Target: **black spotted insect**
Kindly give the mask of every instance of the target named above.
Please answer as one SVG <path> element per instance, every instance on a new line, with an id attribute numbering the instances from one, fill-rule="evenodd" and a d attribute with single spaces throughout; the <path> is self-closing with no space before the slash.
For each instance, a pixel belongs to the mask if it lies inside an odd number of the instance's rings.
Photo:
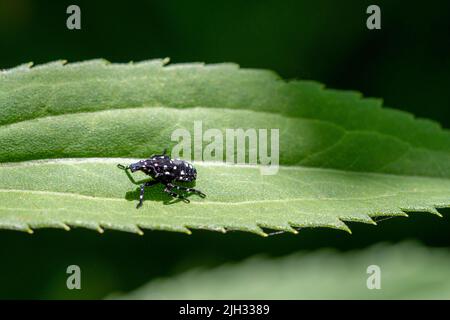
<path id="1" fill-rule="evenodd" d="M 189 163 L 179 159 L 171 159 L 167 154 L 167 149 L 165 149 L 161 155 L 153 155 L 148 159 L 139 161 L 126 166 L 118 163 L 118 167 L 126 172 L 131 181 L 136 184 L 141 184 L 135 181 L 128 171 L 128 170 L 132 172 L 141 171 L 154 179 L 140 185 L 140 193 L 139 202 L 136 208 L 140 208 L 142 206 L 144 199 L 145 187 L 153 186 L 159 183 L 163 184 L 165 186 L 164 191 L 174 198 L 178 198 L 187 203 L 191 202 L 184 195 L 176 193 L 175 190 L 183 191 L 189 193 L 194 193 L 204 198 L 206 195 L 200 191 L 195 189 L 173 184 L 174 181 L 185 182 L 191 182 L 196 180 L 197 176 L 197 170 Z"/>

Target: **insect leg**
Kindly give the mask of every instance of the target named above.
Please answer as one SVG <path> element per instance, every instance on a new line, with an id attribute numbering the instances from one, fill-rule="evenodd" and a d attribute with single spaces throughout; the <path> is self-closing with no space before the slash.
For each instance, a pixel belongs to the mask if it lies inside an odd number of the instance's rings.
<path id="1" fill-rule="evenodd" d="M 130 181 L 134 184 L 139 185 L 145 182 L 146 182 L 147 179 L 139 180 L 141 181 L 136 181 L 131 174 L 129 170 L 129 167 L 125 167 L 125 166 L 119 164 L 118 167 L 123 170 L 124 170 L 126 174 Z"/>
<path id="2" fill-rule="evenodd" d="M 183 186 L 173 185 L 173 189 L 174 188 L 178 190 L 182 190 L 187 192 L 191 192 L 196 194 L 203 198 L 204 198 L 207 196 L 199 190 L 192 188 L 185 187 Z"/>
<path id="3" fill-rule="evenodd" d="M 164 191 L 165 192 L 172 196 L 172 197 L 181 199 L 182 200 L 186 203 L 188 203 L 191 201 L 182 195 L 176 193 L 172 191 L 175 186 L 173 184 L 169 183 L 167 183 L 165 188 Z"/>
<path id="4" fill-rule="evenodd" d="M 154 180 L 145 183 L 140 186 L 140 193 L 139 202 L 137 206 L 136 207 L 137 209 L 141 207 L 143 204 L 145 189 L 145 187 L 153 186 L 154 185 L 160 182 L 158 181 Z"/>

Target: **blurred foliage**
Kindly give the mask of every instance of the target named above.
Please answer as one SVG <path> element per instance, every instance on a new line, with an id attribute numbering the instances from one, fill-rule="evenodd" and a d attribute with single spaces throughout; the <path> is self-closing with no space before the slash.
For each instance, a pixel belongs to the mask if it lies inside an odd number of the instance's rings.
<path id="1" fill-rule="evenodd" d="M 377 1 L 382 10 L 382 31 L 368 31 L 365 26 L 367 1 L 355 0 L 335 1 L 329 0 L 307 1 L 292 0 L 162 1 L 100 1 L 0 0 L 0 68 L 9 68 L 28 61 L 40 63 L 63 58 L 72 61 L 101 57 L 117 62 L 135 61 L 152 58 L 171 57 L 172 62 L 204 61 L 208 63 L 234 61 L 245 67 L 270 68 L 285 78 L 314 79 L 335 88 L 359 90 L 367 96 L 383 97 L 387 105 L 436 120 L 450 128 L 450 41 L 450 1 L 432 0 L 419 4 L 389 1 Z M 192 236 L 160 232 L 148 232 L 142 237 L 114 232 L 99 235 L 90 231 L 76 230 L 69 233 L 57 230 L 41 231 L 32 236 L 8 231 L 0 231 L 0 298 L 85 298 L 102 297 L 112 291 L 132 289 L 155 277 L 166 276 L 197 266 L 213 266 L 229 261 L 236 261 L 258 253 L 279 256 L 301 249 L 315 249 L 331 242 L 340 250 L 363 247 L 377 241 L 416 238 L 431 246 L 450 246 L 449 210 L 443 211 L 444 219 L 417 214 L 405 221 L 401 217 L 384 221 L 379 226 L 351 225 L 353 236 L 340 231 L 304 229 L 298 236 L 285 234 L 264 239 L 257 236 L 236 233 L 227 235 L 196 231 Z M 68 291 L 65 287 L 66 267 L 71 264 L 81 265 L 83 278 L 82 291 Z M 82 12 L 82 31 L 72 31 L 65 28 L 68 4 L 79 4 Z"/>
<path id="2" fill-rule="evenodd" d="M 269 259 L 261 257 L 254 257 L 237 264 L 228 264 L 212 269 L 195 269 L 167 279 L 157 279 L 127 295 L 119 296 L 111 294 L 108 298 L 145 299 L 214 299 L 218 300 L 235 299 L 450 299 L 450 279 L 448 275 L 448 266 L 450 262 L 450 250 L 425 248 L 414 243 L 405 243 L 395 245 L 380 244 L 360 251 L 341 253 L 323 249 L 312 253 L 298 253 L 277 259 Z M 373 286 L 371 291 L 367 289 L 369 285 Z"/>
<path id="3" fill-rule="evenodd" d="M 404 239 L 415 239 L 429 246 L 449 247 L 450 210 L 442 210 L 444 219 L 428 214 L 413 214 L 408 218 L 394 218 L 379 222 L 378 226 L 355 223 L 351 224 L 352 234 L 326 228 L 314 229 L 307 228 L 300 231 L 298 235 L 286 234 L 275 235 L 267 238 L 240 232 L 233 232 L 226 235 L 209 231 L 197 231 L 190 235 L 175 233 L 153 231 L 146 232 L 144 236 L 106 230 L 104 234 L 78 229 L 68 232 L 60 230 L 41 230 L 32 235 L 10 231 L 0 231 L 0 242 L 4 244 L 0 247 L 1 267 L 1 283 L 0 298 L 79 298 L 83 299 L 104 297 L 112 292 L 125 292 L 139 287 L 149 280 L 159 277 L 167 277 L 197 267 L 213 267 L 229 262 L 235 262 L 258 253 L 275 257 L 282 256 L 301 250 L 310 250 L 331 246 L 342 251 L 357 248 L 361 249 L 380 241 L 398 242 Z M 66 267 L 72 264 L 80 265 L 82 272 L 82 290 L 66 290 Z"/>
<path id="4" fill-rule="evenodd" d="M 447 127 L 450 126 L 450 94 L 448 87 L 450 80 L 450 2 L 443 0 L 429 0 L 426 5 L 385 0 L 376 2 L 382 8 L 382 30 L 371 31 L 366 28 L 366 7 L 374 1 L 348 0 L 340 1 L 324 0 L 310 1 L 288 0 L 210 1 L 206 0 L 188 1 L 177 0 L 157 1 L 137 1 L 127 5 L 121 1 L 99 1 L 0 0 L 0 68 L 12 67 L 27 61 L 39 63 L 60 59 L 75 61 L 101 57 L 117 62 L 137 61 L 152 58 L 170 57 L 173 62 L 203 61 L 207 63 L 233 61 L 244 67 L 268 68 L 276 71 L 285 78 L 314 79 L 335 88 L 360 90 L 367 96 L 382 97 L 389 106 L 410 111 L 417 115 L 436 119 Z M 71 4 L 78 4 L 81 8 L 82 30 L 76 31 L 66 29 L 66 7 Z M 428 101 L 431 95 L 435 101 L 431 106 Z"/>

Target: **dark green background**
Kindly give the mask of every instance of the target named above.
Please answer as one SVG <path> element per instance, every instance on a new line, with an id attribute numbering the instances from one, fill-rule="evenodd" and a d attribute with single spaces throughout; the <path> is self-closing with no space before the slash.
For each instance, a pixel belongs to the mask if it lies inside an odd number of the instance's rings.
<path id="1" fill-rule="evenodd" d="M 172 63 L 198 61 L 210 63 L 230 61 L 245 67 L 272 69 L 285 78 L 313 79 L 324 83 L 329 87 L 361 91 L 366 96 L 383 97 L 386 105 L 439 121 L 445 128 L 450 126 L 450 2 L 433 0 L 424 2 L 347 0 L 285 1 L 242 0 L 212 1 L 56 1 L 0 0 L 0 68 L 8 68 L 26 62 L 42 63 L 58 59 L 74 61 L 103 57 L 113 62 L 136 61 L 153 58 L 170 57 Z M 399 241 L 406 238 L 418 239 L 430 246 L 450 246 L 450 225 L 448 209 L 443 219 L 429 215 L 417 214 L 408 219 L 399 218 L 382 221 L 379 227 L 351 224 L 353 235 L 328 229 L 304 230 L 298 235 L 281 235 L 264 239 L 254 235 L 236 232 L 228 235 L 197 231 L 191 236 L 166 232 L 147 231 L 144 237 L 111 231 L 101 235 L 85 230 L 64 231 L 54 230 L 38 230 L 33 236 L 9 231 L 0 231 L 0 298 L 97 298 L 113 292 L 130 290 L 155 277 L 166 276 L 194 267 L 215 265 L 229 261 L 235 261 L 255 254 L 282 255 L 298 250 L 333 246 L 345 250 L 363 247 L 379 241 Z M 82 291 L 68 291 L 65 286 L 65 268 L 71 264 L 81 265 L 82 273 Z M 379 4 L 382 11 L 382 30 L 369 31 L 366 27 L 366 9 L 369 4 Z M 81 8 L 82 30 L 76 31 L 66 29 L 66 7 L 77 3 Z"/>

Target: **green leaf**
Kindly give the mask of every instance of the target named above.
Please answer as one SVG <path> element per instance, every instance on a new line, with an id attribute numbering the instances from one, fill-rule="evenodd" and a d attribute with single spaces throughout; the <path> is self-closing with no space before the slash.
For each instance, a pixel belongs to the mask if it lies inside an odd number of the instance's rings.
<path id="1" fill-rule="evenodd" d="M 190 227 L 220 231 L 243 230 L 265 235 L 263 228 L 296 232 L 292 227 L 314 227 L 323 226 L 349 230 L 343 221 L 374 223 L 370 217 L 390 215 L 405 215 L 405 211 L 425 211 L 438 214 L 435 208 L 450 206 L 450 133 L 431 121 L 414 119 L 411 115 L 391 109 L 382 109 L 380 100 L 362 98 L 358 93 L 323 89 L 322 85 L 307 81 L 283 81 L 270 71 L 242 69 L 233 64 L 204 65 L 200 64 L 164 65 L 167 61 L 155 60 L 132 64 L 111 64 L 98 60 L 68 64 L 57 62 L 31 68 L 27 65 L 0 72 L 0 163 L 0 228 L 30 231 L 35 228 L 80 226 L 100 230 L 107 228 L 141 233 L 144 228 L 189 232 Z M 193 132 L 194 121 L 202 120 L 203 132 L 210 128 L 225 129 L 280 129 L 280 170 L 276 176 L 262 176 L 258 167 L 195 162 L 199 172 L 197 186 L 209 196 L 205 200 L 192 196 L 190 205 L 182 203 L 165 204 L 170 199 L 163 194 L 160 186 L 149 190 L 143 208 L 136 211 L 137 189 L 115 165 L 141 159 L 174 145 L 171 135 L 174 130 L 183 128 Z M 32 162 L 39 159 L 55 159 Z"/>
<path id="2" fill-rule="evenodd" d="M 2 142 L 0 162 L 48 158 L 71 157 L 145 157 L 153 153 L 161 152 L 162 148 L 172 144 L 169 134 L 179 127 L 192 130 L 193 120 L 203 120 L 205 128 L 280 128 L 280 159 L 282 164 L 332 168 L 355 171 L 434 176 L 450 178 L 450 133 L 429 120 L 416 120 L 409 114 L 395 110 L 382 109 L 380 100 L 362 99 L 360 94 L 354 92 L 327 90 L 320 84 L 308 81 L 283 81 L 272 72 L 263 70 L 240 69 L 234 64 L 205 65 L 201 64 L 181 64 L 165 67 L 166 60 L 154 60 L 133 64 L 110 64 L 100 59 L 86 62 L 64 65 L 61 61 L 31 68 L 23 66 L 0 73 L 0 138 Z"/>
<path id="3" fill-rule="evenodd" d="M 270 258 L 255 257 L 239 263 L 225 265 L 209 270 L 200 269 L 189 271 L 168 279 L 158 279 L 124 296 L 112 295 L 108 298 L 133 299 L 214 299 L 350 299 L 448 299 L 450 295 L 450 280 L 448 266 L 450 262 L 450 252 L 446 249 L 435 249 L 423 247 L 413 243 L 403 243 L 395 245 L 378 245 L 365 250 L 343 253 L 327 250 L 308 253 L 299 253 L 281 258 Z M 381 288 L 369 290 L 367 286 L 367 280 L 373 273 L 367 274 L 367 268 L 372 265 L 380 266 Z"/>
<path id="4" fill-rule="evenodd" d="M 342 221 L 356 221 L 375 224 L 369 216 L 405 216 L 404 211 L 426 211 L 437 214 L 435 206 L 443 207 L 447 205 L 450 188 L 450 181 L 437 178 L 413 177 L 379 174 L 347 172 L 327 169 L 282 166 L 277 175 L 261 175 L 258 166 L 240 166 L 217 163 L 197 163 L 199 180 L 196 187 L 208 194 L 206 200 L 193 196 L 190 204 L 170 202 L 171 198 L 162 192 L 162 186 L 149 188 L 143 208 L 136 210 L 135 206 L 139 193 L 139 187 L 131 183 L 123 171 L 116 168 L 115 164 L 119 162 L 132 163 L 134 159 L 69 159 L 62 160 L 12 163 L 0 165 L 0 225 L 4 228 L 23 230 L 42 227 L 56 227 L 79 226 L 100 230 L 107 228 L 140 233 L 142 228 L 189 232 L 189 228 L 214 230 L 224 232 L 228 230 L 240 230 L 265 235 L 261 227 L 292 232 L 297 232 L 291 227 L 329 227 L 350 231 Z"/>

